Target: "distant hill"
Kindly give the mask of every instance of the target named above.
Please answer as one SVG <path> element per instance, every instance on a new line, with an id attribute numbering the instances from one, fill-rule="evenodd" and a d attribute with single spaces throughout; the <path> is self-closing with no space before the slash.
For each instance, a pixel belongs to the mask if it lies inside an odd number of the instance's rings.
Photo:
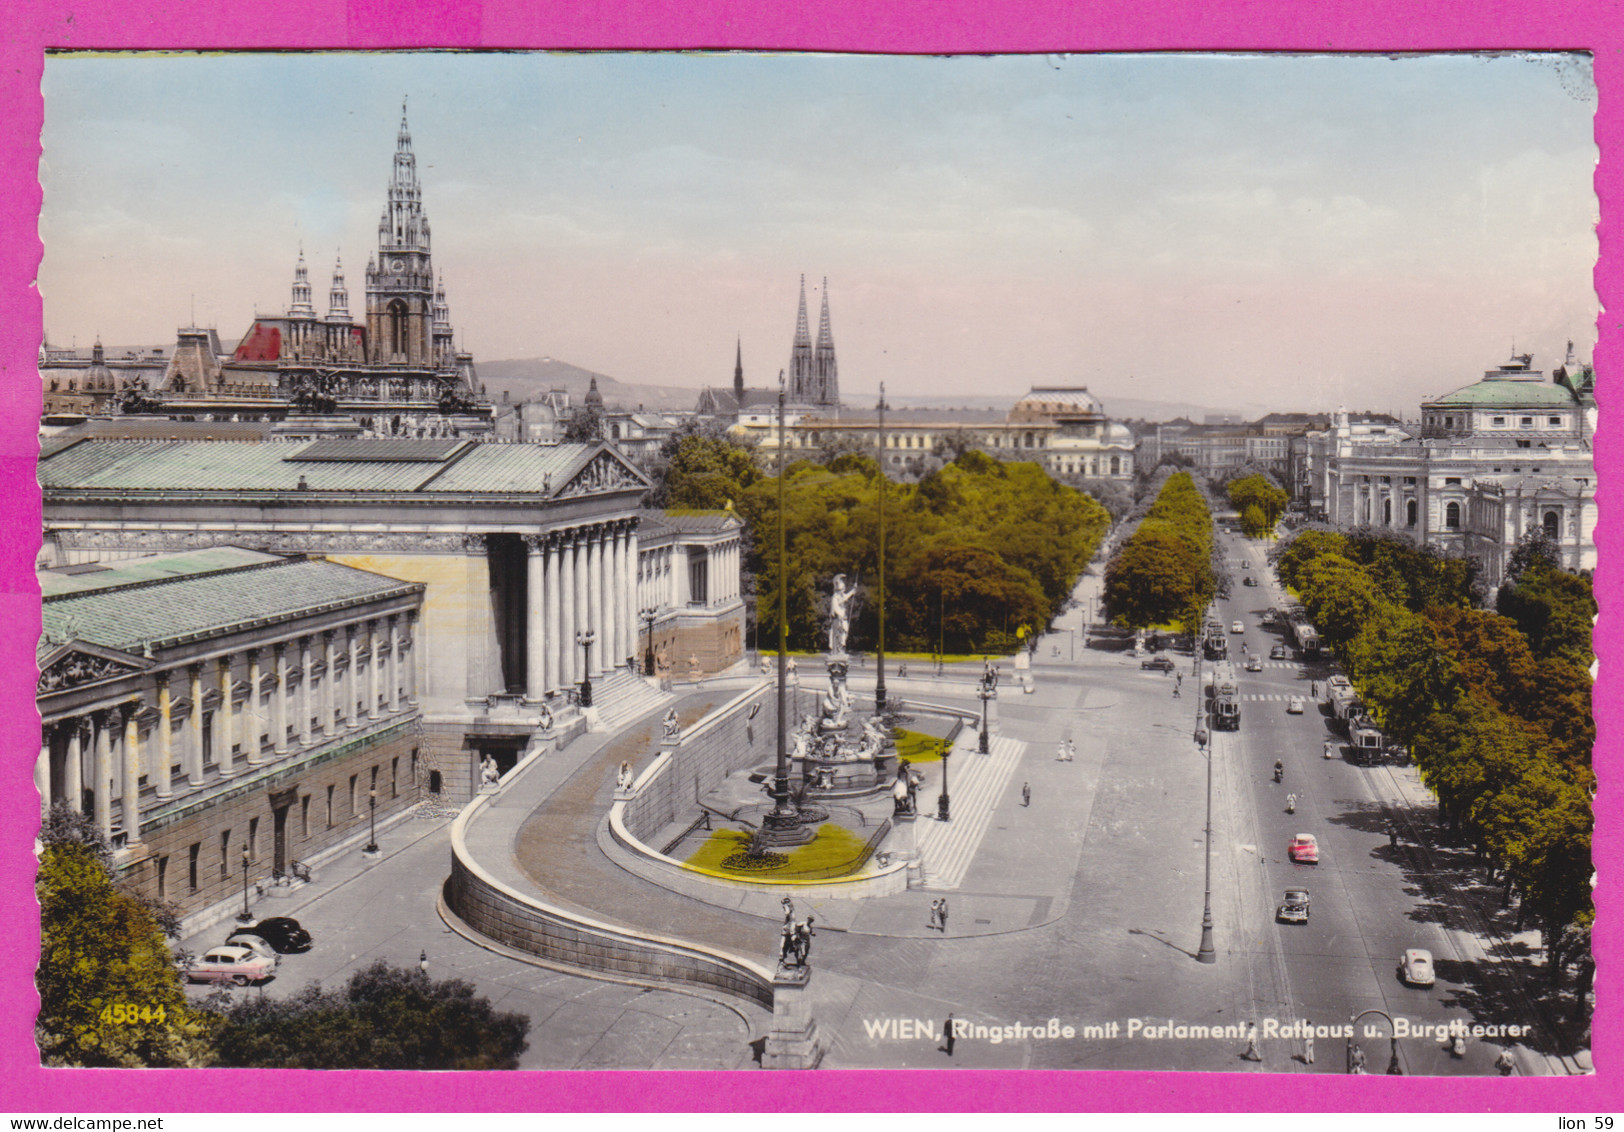
<path id="1" fill-rule="evenodd" d="M 606 407 L 613 409 L 634 410 L 641 407 L 651 410 L 693 410 L 700 390 L 682 387 L 626 383 L 555 358 L 543 357 L 478 362 L 478 373 L 492 401 L 501 402 L 505 392 L 511 401 L 536 400 L 554 388 L 564 388 L 569 392 L 572 404 L 580 404 L 594 376 Z"/>

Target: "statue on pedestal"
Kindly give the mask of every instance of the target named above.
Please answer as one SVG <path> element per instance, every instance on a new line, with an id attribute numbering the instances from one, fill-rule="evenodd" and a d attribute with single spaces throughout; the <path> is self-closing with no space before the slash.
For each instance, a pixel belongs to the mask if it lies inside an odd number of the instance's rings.
<path id="1" fill-rule="evenodd" d="M 634 780 L 633 770 L 629 761 L 622 761 L 617 776 L 616 790 L 620 792 L 624 792 L 630 789 Z"/>
<path id="2" fill-rule="evenodd" d="M 828 637 L 828 651 L 833 656 L 845 655 L 849 628 L 850 606 L 856 592 L 855 585 L 848 586 L 844 574 L 835 575 L 830 601 Z"/>
<path id="3" fill-rule="evenodd" d="M 669 709 L 662 722 L 663 730 L 663 742 L 673 743 L 680 739 L 681 729 L 675 707 Z"/>
<path id="4" fill-rule="evenodd" d="M 487 754 L 481 762 L 481 786 L 495 786 L 499 779 L 499 771 L 494 757 Z"/>

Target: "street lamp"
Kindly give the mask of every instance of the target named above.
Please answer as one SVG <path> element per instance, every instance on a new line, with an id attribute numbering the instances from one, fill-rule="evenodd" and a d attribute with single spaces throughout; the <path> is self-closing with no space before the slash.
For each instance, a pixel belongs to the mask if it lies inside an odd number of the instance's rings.
<path id="1" fill-rule="evenodd" d="M 592 707 L 592 690 L 590 678 L 590 649 L 596 639 L 594 630 L 589 629 L 576 632 L 576 643 L 584 648 L 583 673 L 580 701 L 582 707 Z"/>
<path id="2" fill-rule="evenodd" d="M 376 841 L 376 813 L 377 791 L 374 785 L 368 791 L 369 805 L 370 833 L 369 842 L 364 851 L 369 854 L 377 854 L 379 850 Z"/>
<path id="3" fill-rule="evenodd" d="M 949 757 L 952 753 L 951 744 L 943 742 L 941 750 L 941 762 L 943 773 L 942 789 L 938 799 L 938 807 L 937 820 L 944 822 L 950 821 L 949 781 L 948 777 Z"/>
<path id="4" fill-rule="evenodd" d="M 784 845 L 795 844 L 801 833 L 801 816 L 789 787 L 790 759 L 786 743 L 787 703 L 787 574 L 784 496 L 784 475 L 786 386 L 784 370 L 780 370 L 778 399 L 777 492 L 777 530 L 776 534 L 778 605 L 777 615 L 778 659 L 777 686 L 776 753 L 772 795 L 774 804 L 763 820 L 758 841 L 764 846 L 768 844 Z"/>
<path id="5" fill-rule="evenodd" d="M 251 922 L 253 917 L 249 909 L 248 890 L 248 884 L 250 861 L 250 853 L 246 844 L 242 850 L 241 857 L 243 880 L 243 907 L 241 912 L 237 914 L 236 918 L 239 923 L 246 924 Z"/>
<path id="6" fill-rule="evenodd" d="M 1399 1046 L 1394 1019 L 1382 1009 L 1370 1008 L 1351 1018 L 1346 1046 L 1345 1072 L 1351 1074 L 1362 1071 L 1362 1057 L 1356 1062 L 1356 1049 L 1355 1038 L 1359 1021 L 1364 1017 L 1372 1014 L 1379 1015 L 1388 1021 L 1390 1029 L 1390 1059 L 1386 1071 L 1386 1075 L 1403 1075 L 1399 1057 Z"/>
<path id="7" fill-rule="evenodd" d="M 1207 763 L 1206 835 L 1204 852 L 1205 862 L 1205 889 L 1200 944 L 1196 958 L 1198 962 L 1212 964 L 1216 962 L 1213 934 L 1211 891 L 1213 751 L 1208 747 L 1210 733 L 1204 726 L 1196 732 L 1197 743 Z"/>
<path id="8" fill-rule="evenodd" d="M 988 676 L 984 676 L 977 694 L 981 702 L 981 714 L 978 741 L 978 754 L 990 754 L 989 733 L 989 701 L 996 696 L 996 690 Z"/>
<path id="9" fill-rule="evenodd" d="M 885 466 L 885 415 L 884 382 L 879 386 L 878 419 L 879 463 L 878 494 L 878 563 L 879 583 L 876 702 L 875 712 L 884 712 L 886 704 L 885 665 L 885 497 L 887 480 Z"/>
<path id="10" fill-rule="evenodd" d="M 656 674 L 652 634 L 653 625 L 658 616 L 658 610 L 654 606 L 639 610 L 639 616 L 644 623 L 648 638 L 645 662 L 645 674 L 652 677 Z"/>

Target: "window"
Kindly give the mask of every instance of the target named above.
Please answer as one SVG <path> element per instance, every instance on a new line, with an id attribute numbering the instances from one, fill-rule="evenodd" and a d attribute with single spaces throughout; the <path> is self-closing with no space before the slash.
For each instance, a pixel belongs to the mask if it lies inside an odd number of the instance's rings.
<path id="1" fill-rule="evenodd" d="M 1520 421 L 1520 426 L 1523 428 L 1530 428 L 1533 424 L 1533 417 L 1522 417 Z"/>
<path id="2" fill-rule="evenodd" d="M 1460 486 L 1462 482 L 1460 477 L 1446 477 L 1445 482 L 1444 480 L 1446 486 Z"/>
<path id="3" fill-rule="evenodd" d="M 167 871 L 169 859 L 166 855 L 157 858 L 156 865 L 156 877 L 157 897 L 159 901 L 167 900 Z"/>
<path id="4" fill-rule="evenodd" d="M 1456 502 L 1451 502 L 1446 506 L 1445 520 L 1445 524 L 1448 529 L 1454 530 L 1458 530 L 1460 526 L 1460 504 Z"/>
<path id="5" fill-rule="evenodd" d="M 351 775 L 349 779 L 349 787 L 350 817 L 358 816 L 359 812 L 358 807 L 358 796 L 357 789 L 358 775 Z"/>
<path id="6" fill-rule="evenodd" d="M 419 748 L 412 748 L 410 755 L 410 763 L 411 781 L 414 786 L 418 782 L 418 768 Z"/>
<path id="7" fill-rule="evenodd" d="M 1502 416 L 1499 416 L 1492 418 L 1492 425 L 1495 427 L 1503 427 L 1506 422 L 1506 418 Z"/>
<path id="8" fill-rule="evenodd" d="M 1383 524 L 1387 526 L 1392 526 L 1392 499 L 1385 499 L 1383 505 Z"/>
<path id="9" fill-rule="evenodd" d="M 212 739 L 212 712 L 204 712 L 202 716 L 201 735 L 201 742 L 203 757 L 203 765 L 207 767 L 215 764 L 214 745 Z"/>
<path id="10" fill-rule="evenodd" d="M 220 877 L 229 878 L 229 852 L 230 830 L 228 829 L 221 832 L 220 837 Z"/>
<path id="11" fill-rule="evenodd" d="M 690 605 L 704 605 L 707 601 L 707 561 L 703 552 L 696 550 L 689 561 Z"/>
<path id="12" fill-rule="evenodd" d="M 259 856 L 259 849 L 257 837 L 259 817 L 252 817 L 249 822 L 248 841 L 248 850 L 250 858 L 257 860 Z"/>
<path id="13" fill-rule="evenodd" d="M 333 827 L 333 803 L 336 786 L 330 783 L 327 787 L 326 798 L 326 824 L 329 829 Z"/>
<path id="14" fill-rule="evenodd" d="M 1407 502 L 1406 509 L 1407 526 L 1412 528 L 1416 526 L 1417 520 L 1418 509 L 1416 500 L 1412 499 Z"/>
<path id="15" fill-rule="evenodd" d="M 1403 476 L 1401 483 L 1408 485 L 1414 485 L 1416 482 L 1416 477 L 1412 476 Z"/>
<path id="16" fill-rule="evenodd" d="M 188 854 L 189 862 L 188 879 L 189 891 L 195 893 L 199 886 L 199 863 L 201 842 L 194 842 L 189 847 Z"/>
<path id="17" fill-rule="evenodd" d="M 398 797 L 398 767 L 399 759 L 396 755 L 391 762 L 391 767 L 390 790 L 391 797 Z"/>
<path id="18" fill-rule="evenodd" d="M 1562 423 L 1562 418 L 1557 415 L 1548 416 L 1548 427 L 1560 427 Z"/>
<path id="19" fill-rule="evenodd" d="M 1545 536 L 1554 540 L 1559 537 L 1560 516 L 1556 510 L 1546 512 L 1543 518 L 1543 528 Z"/>
<path id="20" fill-rule="evenodd" d="M 311 795 L 304 795 L 301 799 L 301 840 L 308 840 L 310 835 L 309 816 L 309 812 L 311 799 Z"/>

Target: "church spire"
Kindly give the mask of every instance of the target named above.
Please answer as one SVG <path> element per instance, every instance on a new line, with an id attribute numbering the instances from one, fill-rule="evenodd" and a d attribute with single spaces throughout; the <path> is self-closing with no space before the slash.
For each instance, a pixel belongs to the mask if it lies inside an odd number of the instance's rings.
<path id="1" fill-rule="evenodd" d="M 736 362 L 734 376 L 734 383 L 735 403 L 736 407 L 742 409 L 744 393 L 744 377 L 742 365 L 742 337 L 736 340 Z"/>
<path id="2" fill-rule="evenodd" d="M 402 117 L 397 137 L 397 148 L 394 158 L 386 208 L 380 222 L 380 251 L 429 251 L 429 230 L 421 205 L 421 193 L 406 113 L 406 105 L 403 98 Z"/>
<path id="3" fill-rule="evenodd" d="M 804 404 L 817 400 L 813 376 L 813 352 L 808 322 L 804 273 L 801 280 L 798 314 L 789 370 L 788 396 L 791 403 Z"/>
<path id="4" fill-rule="evenodd" d="M 348 321 L 350 317 L 348 306 L 347 290 L 341 262 L 341 255 L 335 254 L 335 264 L 330 291 L 328 319 Z"/>
<path id="5" fill-rule="evenodd" d="M 824 276 L 820 323 L 817 341 L 817 348 L 820 352 L 826 349 L 832 351 L 833 347 L 829 307 L 827 278 Z"/>
<path id="6" fill-rule="evenodd" d="M 307 267 L 301 244 L 292 289 L 292 302 L 288 310 L 289 318 L 316 318 L 312 300 L 312 291 L 309 283 Z"/>
<path id="7" fill-rule="evenodd" d="M 798 347 L 811 345 L 807 312 L 805 285 L 805 275 L 801 274 L 799 306 L 794 342 L 794 346 Z"/>
<path id="8" fill-rule="evenodd" d="M 838 371 L 831 327 L 827 277 L 823 281 L 823 291 L 819 331 L 813 361 L 812 400 L 819 405 L 839 405 Z"/>

